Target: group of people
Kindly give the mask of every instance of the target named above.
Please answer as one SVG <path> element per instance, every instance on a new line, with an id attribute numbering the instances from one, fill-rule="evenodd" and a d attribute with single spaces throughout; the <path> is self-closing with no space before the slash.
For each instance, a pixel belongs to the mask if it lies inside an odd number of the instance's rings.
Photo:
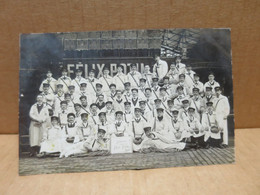
<path id="1" fill-rule="evenodd" d="M 200 76 L 192 70 L 192 66 L 183 64 L 180 57 L 176 57 L 176 62 L 168 66 L 167 62 L 156 56 L 154 66 L 145 65 L 143 72 L 138 72 L 136 64 L 131 64 L 130 73 L 124 74 L 122 65 L 117 65 L 117 74 L 113 77 L 109 75 L 109 69 L 105 67 L 100 78 L 95 78 L 95 70 L 90 70 L 88 77 L 83 77 L 81 68 L 76 70 L 75 78 L 71 79 L 66 68 L 62 69 L 61 75 L 57 80 L 52 77 L 52 72 L 48 71 L 39 88 L 40 92 L 36 99 L 36 103 L 31 107 L 30 114 L 31 122 L 29 130 L 31 151 L 31 156 L 43 157 L 53 153 L 59 154 L 60 158 L 97 151 L 110 151 L 111 143 L 114 138 L 129 137 L 131 141 L 133 152 L 140 152 L 152 149 L 164 150 L 171 149 L 181 150 L 191 148 L 228 147 L 228 131 L 227 120 L 230 110 L 228 98 L 222 94 L 222 88 L 216 80 L 213 73 L 208 73 L 208 81 L 204 85 L 200 80 Z"/>

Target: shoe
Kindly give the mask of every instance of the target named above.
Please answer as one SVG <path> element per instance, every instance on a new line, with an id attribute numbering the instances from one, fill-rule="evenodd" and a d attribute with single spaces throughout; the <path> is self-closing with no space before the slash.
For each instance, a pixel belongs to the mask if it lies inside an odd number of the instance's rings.
<path id="1" fill-rule="evenodd" d="M 38 158 L 42 158 L 45 157 L 45 153 L 40 153 L 36 155 Z"/>

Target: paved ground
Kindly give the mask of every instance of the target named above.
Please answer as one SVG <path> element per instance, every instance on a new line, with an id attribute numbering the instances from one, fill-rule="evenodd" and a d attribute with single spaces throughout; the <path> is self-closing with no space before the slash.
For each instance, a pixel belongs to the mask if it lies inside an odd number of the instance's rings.
<path id="1" fill-rule="evenodd" d="M 25 157 L 20 158 L 19 165 L 19 174 L 22 175 L 45 174 L 53 173 L 74 172 L 99 171 L 117 170 L 128 169 L 141 169 L 158 168 L 167 167 L 190 166 L 204 165 L 233 163 L 235 160 L 233 147 L 223 149 L 215 148 L 208 149 L 190 150 L 178 152 L 162 153 L 149 153 L 145 154 L 141 153 L 125 154 L 116 154 L 105 156 L 101 156 L 73 157 L 60 159 L 56 157 L 50 157 L 42 159 Z"/>

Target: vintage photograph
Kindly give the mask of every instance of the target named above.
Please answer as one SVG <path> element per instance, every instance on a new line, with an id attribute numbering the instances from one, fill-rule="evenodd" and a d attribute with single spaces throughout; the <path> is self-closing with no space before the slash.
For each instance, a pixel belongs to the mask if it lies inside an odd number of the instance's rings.
<path id="1" fill-rule="evenodd" d="M 234 120 L 232 70 L 230 29 L 157 29 L 149 30 L 100 31 L 32 34 L 20 34 L 19 137 L 19 175 L 28 175 L 71 172 L 101 171 L 160 168 L 171 167 L 208 165 L 234 163 Z"/>

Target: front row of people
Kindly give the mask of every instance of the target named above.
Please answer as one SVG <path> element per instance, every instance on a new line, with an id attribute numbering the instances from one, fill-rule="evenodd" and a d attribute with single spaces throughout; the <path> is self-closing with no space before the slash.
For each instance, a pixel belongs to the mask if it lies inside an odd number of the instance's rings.
<path id="1" fill-rule="evenodd" d="M 59 117 L 55 116 L 51 116 L 51 126 L 44 131 L 42 137 L 40 145 L 40 153 L 36 156 L 43 157 L 49 154 L 55 153 L 59 154 L 60 158 L 64 157 L 68 157 L 72 155 L 83 154 L 96 151 L 102 151 L 106 153 L 110 152 L 112 140 L 119 137 L 130 137 L 132 147 L 134 152 L 143 152 L 149 150 L 163 150 L 174 149 L 178 151 L 190 148 L 198 148 L 221 147 L 223 126 L 222 121 L 214 111 L 212 102 L 207 102 L 206 112 L 203 113 L 201 122 L 195 115 L 195 108 L 190 106 L 186 117 L 181 119 L 178 109 L 172 109 L 170 113 L 166 112 L 172 117 L 166 117 L 165 109 L 160 107 L 156 109 L 156 116 L 153 121 L 147 121 L 142 116 L 142 109 L 138 107 L 134 108 L 134 113 L 132 119 L 128 121 L 124 120 L 126 114 L 121 111 L 115 112 L 115 119 L 112 123 L 108 123 L 107 120 L 106 112 L 100 112 L 98 115 L 98 120 L 96 123 L 90 122 L 88 113 L 81 113 L 81 120 L 76 120 L 76 117 L 74 113 L 69 113 L 67 116 L 67 124 L 63 126 L 60 126 L 59 121 Z M 41 121 L 36 121 L 33 125 L 40 126 Z M 41 108 L 35 108 L 36 110 Z"/>

